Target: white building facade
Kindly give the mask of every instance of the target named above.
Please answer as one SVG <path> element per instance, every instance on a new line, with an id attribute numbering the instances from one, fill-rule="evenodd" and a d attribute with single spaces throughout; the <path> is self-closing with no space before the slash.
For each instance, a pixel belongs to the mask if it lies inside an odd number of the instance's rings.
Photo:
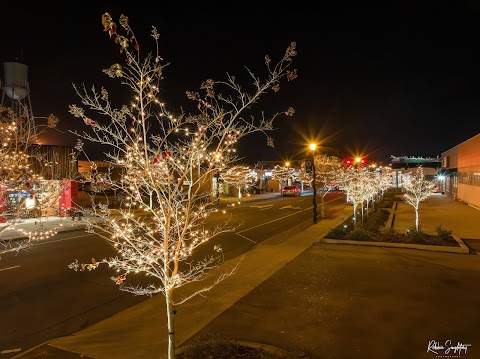
<path id="1" fill-rule="evenodd" d="M 443 190 L 448 196 L 476 207 L 480 209 L 480 134 L 479 134 L 448 150 L 441 154 L 442 162 L 442 170 L 440 173 L 443 178 Z"/>

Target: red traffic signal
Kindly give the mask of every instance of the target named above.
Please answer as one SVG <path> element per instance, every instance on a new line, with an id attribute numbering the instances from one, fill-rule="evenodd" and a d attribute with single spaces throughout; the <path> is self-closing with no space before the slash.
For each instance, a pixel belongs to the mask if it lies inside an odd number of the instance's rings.
<path id="1" fill-rule="evenodd" d="M 356 165 L 366 165 L 367 163 L 367 158 L 359 157 L 355 157 L 357 158 L 348 158 L 344 159 L 343 163 L 347 166 Z"/>
<path id="2" fill-rule="evenodd" d="M 359 165 L 365 165 L 367 163 L 367 159 L 362 157 L 357 157 L 356 159 L 355 157 L 355 162 Z"/>

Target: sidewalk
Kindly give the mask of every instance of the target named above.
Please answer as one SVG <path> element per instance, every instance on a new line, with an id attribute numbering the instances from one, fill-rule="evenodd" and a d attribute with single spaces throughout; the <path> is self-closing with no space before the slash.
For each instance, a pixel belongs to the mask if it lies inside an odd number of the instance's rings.
<path id="1" fill-rule="evenodd" d="M 329 350 L 327 344 L 319 356 L 319 342 L 333 343 L 340 341 L 341 329 L 337 328 L 338 334 L 325 329 L 331 323 L 342 321 L 342 316 L 349 312 L 338 308 L 348 304 L 348 298 L 333 298 L 331 292 L 322 288 L 330 286 L 334 277 L 340 282 L 343 277 L 335 266 L 338 261 L 330 261 L 331 256 L 353 256 L 344 266 L 354 265 L 364 257 L 368 259 L 362 269 L 376 264 L 369 259 L 373 256 L 383 263 L 397 259 L 391 249 L 386 249 L 319 243 L 331 228 L 341 223 L 351 215 L 352 207 L 346 206 L 330 218 L 321 220 L 302 232 L 281 240 L 272 238 L 261 243 L 245 254 L 235 274 L 216 286 L 203 297 L 197 297 L 178 307 L 178 315 L 176 319 L 176 336 L 177 346 L 188 343 L 195 337 L 215 332 L 231 338 L 281 347 L 301 348 L 309 353 L 311 358 L 325 358 Z M 164 296 L 159 295 L 67 337 L 58 338 L 14 357 L 25 359 L 51 358 L 74 359 L 78 358 L 133 359 L 155 358 L 167 348 L 165 324 Z M 480 211 L 463 203 L 455 202 L 443 195 L 436 194 L 420 205 L 420 225 L 427 232 L 432 232 L 439 223 L 461 238 L 470 239 L 474 243 L 480 243 Z M 480 256 L 446 253 L 438 254 L 408 249 L 395 249 L 400 253 L 407 253 L 402 257 L 414 257 L 405 268 L 413 268 L 422 256 L 432 256 L 431 261 L 437 261 L 437 256 L 460 256 L 447 258 L 474 257 L 457 264 L 475 267 Z M 394 227 L 401 231 L 411 228 L 415 223 L 413 208 L 403 203 L 398 203 Z M 356 267 L 346 279 L 346 288 L 357 288 L 362 279 L 354 278 L 360 272 Z M 177 299 L 199 287 L 196 282 L 176 291 Z M 226 263 L 214 270 L 213 276 L 238 263 L 238 258 Z M 274 193 L 243 198 L 245 202 L 280 194 Z M 392 278 L 385 278 L 386 285 L 391 285 Z M 356 358 L 369 357 L 352 352 Z M 389 271 L 388 267 L 380 273 L 385 276 Z M 317 310 L 320 305 L 326 306 L 325 311 Z M 394 301 L 402 295 L 398 294 L 390 301 Z M 362 337 L 364 330 L 354 335 Z M 438 261 L 444 262 L 445 258 L 439 257 Z M 289 330 L 280 331 L 283 326 Z M 372 316 L 377 311 L 373 308 Z"/>

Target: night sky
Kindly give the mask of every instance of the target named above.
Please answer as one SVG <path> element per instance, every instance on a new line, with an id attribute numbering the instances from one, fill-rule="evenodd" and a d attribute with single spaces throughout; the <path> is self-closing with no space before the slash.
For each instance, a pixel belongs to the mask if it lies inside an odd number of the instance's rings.
<path id="1" fill-rule="evenodd" d="M 185 97 L 185 90 L 196 90 L 206 78 L 225 79 L 227 72 L 248 80 L 244 67 L 261 70 L 265 54 L 277 60 L 292 41 L 296 41 L 298 55 L 293 66 L 299 70 L 299 78 L 290 83 L 284 83 L 280 96 L 273 96 L 257 106 L 268 113 L 282 111 L 291 106 L 296 110 L 295 116 L 278 120 L 272 136 L 277 143 L 274 149 L 267 147 L 262 137 L 252 136 L 239 144 L 240 155 L 248 161 L 301 159 L 310 140 L 317 139 L 323 152 L 341 157 L 361 155 L 386 164 L 391 155 L 433 157 L 480 133 L 480 78 L 479 73 L 480 1 L 431 1 L 389 2 L 382 7 L 348 2 L 321 2 L 313 7 L 293 3 L 286 6 L 246 5 L 243 1 L 236 5 L 211 6 L 205 3 L 178 2 L 166 5 L 162 2 L 122 1 L 80 1 L 58 6 L 48 5 L 30 5 L 26 2 L 8 2 L 2 5 L 0 60 L 21 62 L 29 66 L 30 94 L 34 115 L 40 117 L 52 113 L 60 117 L 62 133 L 50 134 L 48 141 L 53 144 L 74 146 L 75 138 L 67 130 L 82 127 L 83 123 L 68 113 L 68 104 L 79 102 L 71 84 L 102 85 L 107 77 L 100 71 L 121 59 L 116 46 L 103 31 L 101 16 L 107 10 L 117 22 L 120 14 L 126 14 L 141 43 L 152 44 L 149 35 L 152 24 L 156 26 L 160 34 L 161 55 L 170 65 L 164 70 L 163 99 L 174 107 L 169 109 L 179 113 L 180 106 L 191 104 Z"/>

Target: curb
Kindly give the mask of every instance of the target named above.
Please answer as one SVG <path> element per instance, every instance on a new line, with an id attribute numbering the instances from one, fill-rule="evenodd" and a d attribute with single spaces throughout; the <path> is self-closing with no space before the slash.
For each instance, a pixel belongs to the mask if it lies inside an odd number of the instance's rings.
<path id="1" fill-rule="evenodd" d="M 445 252 L 461 254 L 469 254 L 470 250 L 460 238 L 452 234 L 453 238 L 459 243 L 460 247 L 441 246 L 429 245 L 410 244 L 402 243 L 378 242 L 363 241 L 343 240 L 323 238 L 319 241 L 323 243 L 334 244 L 362 245 L 367 246 L 386 247 L 393 248 L 404 248 L 422 250 L 440 252 Z"/>

